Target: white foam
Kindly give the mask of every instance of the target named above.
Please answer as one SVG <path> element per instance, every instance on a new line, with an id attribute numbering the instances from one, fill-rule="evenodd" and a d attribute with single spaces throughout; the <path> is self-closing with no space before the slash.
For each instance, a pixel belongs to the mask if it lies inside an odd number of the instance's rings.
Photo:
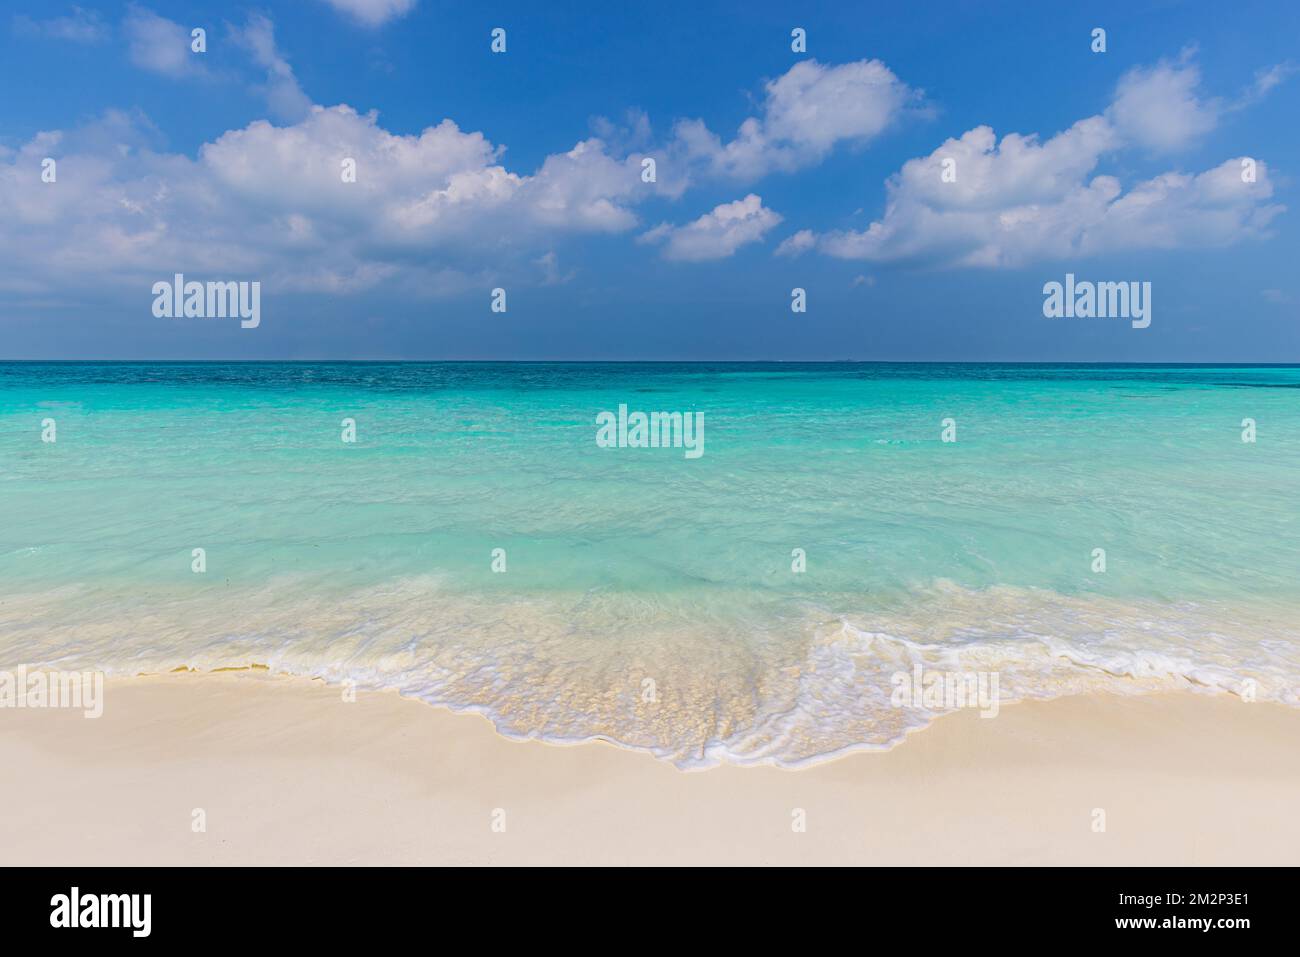
<path id="1" fill-rule="evenodd" d="M 664 597 L 609 592 L 523 597 L 457 593 L 435 578 L 421 576 L 333 597 L 311 581 L 283 580 L 236 595 L 158 590 L 144 609 L 135 593 L 70 589 L 7 597 L 0 607 L 0 664 L 92 667 L 118 674 L 265 664 L 274 670 L 401 693 L 460 711 L 484 714 L 504 735 L 565 743 L 600 740 L 647 752 L 688 769 L 727 763 L 799 767 L 855 750 L 890 748 L 944 711 L 891 703 L 892 675 L 913 671 L 997 674 L 1000 701 L 1095 692 L 1130 694 L 1172 690 L 1243 694 L 1300 707 L 1300 645 L 1295 634 L 1296 609 L 1122 600 L 1011 588 L 972 590 L 942 581 L 886 602 L 865 597 L 844 600 L 862 607 L 848 612 L 710 592 Z M 654 681 L 656 701 L 645 701 L 645 680 Z"/>

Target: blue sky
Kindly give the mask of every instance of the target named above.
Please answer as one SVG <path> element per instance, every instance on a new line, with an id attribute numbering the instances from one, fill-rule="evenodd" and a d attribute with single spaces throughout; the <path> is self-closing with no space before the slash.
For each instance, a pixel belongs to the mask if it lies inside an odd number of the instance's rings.
<path id="1" fill-rule="evenodd" d="M 1107 361 L 1300 361 L 1300 279 L 1296 279 L 1300 7 L 1277 3 L 1114 3 L 1079 9 L 1041 3 L 832 4 L 466 5 L 416 0 L 295 0 L 281 4 L 17 2 L 0 22 L 0 358 L 893 359 Z M 1083 280 L 1151 282 L 1152 324 L 1044 318 L 1042 286 L 1070 271 Z M 192 280 L 261 282 L 261 323 L 154 317 L 152 285 L 179 272 Z M 791 313 L 792 288 L 807 289 L 808 312 Z M 192 28 L 206 30 L 207 52 L 190 52 Z M 791 51 L 793 28 L 807 30 L 807 53 Z M 356 159 L 357 182 L 341 182 L 342 159 Z M 507 291 L 506 313 L 489 309 L 495 287 Z M 505 53 L 489 49 L 495 27 L 506 29 Z M 1092 52 L 1094 27 L 1106 29 L 1106 52 Z M 656 182 L 643 182 L 643 158 L 656 160 Z M 55 159 L 56 181 L 42 182 L 42 160 Z M 1240 176 L 1242 158 L 1254 160 L 1253 182 Z M 942 160 L 953 159 L 954 181 L 941 178 Z"/>

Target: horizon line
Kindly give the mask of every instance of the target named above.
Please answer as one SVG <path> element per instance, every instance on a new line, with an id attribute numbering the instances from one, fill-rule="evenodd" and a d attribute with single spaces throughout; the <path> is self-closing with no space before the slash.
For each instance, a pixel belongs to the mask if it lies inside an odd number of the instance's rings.
<path id="1" fill-rule="evenodd" d="M 726 364 L 749 365 L 776 364 L 831 365 L 1044 365 L 1079 366 L 1188 366 L 1211 367 L 1300 367 L 1300 360 L 1273 362 L 1225 360 L 1221 361 L 1139 360 L 969 359 L 623 359 L 487 359 L 405 358 L 401 359 L 271 358 L 0 358 L 0 364 L 353 364 L 569 364 L 578 365 L 663 364 Z"/>

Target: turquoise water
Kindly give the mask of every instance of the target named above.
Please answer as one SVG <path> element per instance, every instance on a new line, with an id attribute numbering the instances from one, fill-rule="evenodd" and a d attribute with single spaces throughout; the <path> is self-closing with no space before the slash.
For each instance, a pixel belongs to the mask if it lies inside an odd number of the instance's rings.
<path id="1" fill-rule="evenodd" d="M 693 767 L 723 760 L 796 765 L 854 748 L 888 746 L 933 715 L 890 705 L 890 674 L 912 667 L 999 672 L 1004 698 L 1184 688 L 1239 693 L 1249 680 L 1260 698 L 1300 704 L 1300 367 L 827 364 L 188 364 L 0 363 L 0 664 L 101 668 L 115 674 L 262 664 L 280 670 L 386 688 L 490 716 L 504 734 L 569 741 L 600 737 Z M 638 411 L 703 412 L 705 454 L 692 460 L 679 448 L 600 448 L 595 416 L 623 405 Z M 206 573 L 192 572 L 192 548 L 206 549 Z M 356 420 L 356 443 L 341 441 L 343 418 Z M 1244 418 L 1257 422 L 1257 442 L 1242 442 Z M 944 418 L 956 420 L 956 442 L 941 441 Z M 42 420 L 55 420 L 56 442 L 42 442 Z M 806 553 L 806 572 L 792 572 L 792 549 Z M 1093 549 L 1106 549 L 1106 571 L 1094 572 Z M 493 572 L 493 549 L 505 549 L 506 571 Z"/>

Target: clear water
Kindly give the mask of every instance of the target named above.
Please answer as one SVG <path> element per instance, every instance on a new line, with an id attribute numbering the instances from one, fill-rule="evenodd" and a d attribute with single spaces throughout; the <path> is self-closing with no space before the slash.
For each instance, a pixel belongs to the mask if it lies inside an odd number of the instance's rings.
<path id="1" fill-rule="evenodd" d="M 1251 680 L 1260 699 L 1300 703 L 1300 367 L 833 364 L 197 363 L 184 364 L 0 363 L 0 666 L 93 667 L 124 674 L 264 664 L 277 670 L 384 688 L 491 717 L 504 734 L 571 741 L 600 737 L 693 767 L 724 761 L 797 765 L 852 749 L 890 746 L 934 714 L 890 705 L 890 675 L 913 666 L 1000 673 L 1002 697 L 1045 697 L 1082 691 L 1205 690 L 1238 693 Z M 705 455 L 688 460 L 681 449 L 599 448 L 595 415 L 623 403 L 633 410 L 705 413 Z M 341 442 L 341 419 L 356 419 L 357 443 Z M 207 573 L 191 572 L 191 549 L 206 549 Z M 957 442 L 940 441 L 944 418 L 957 420 Z M 1243 418 L 1257 421 L 1258 441 L 1242 442 Z M 44 418 L 56 420 L 57 442 L 40 441 Z M 791 572 L 794 548 L 806 551 L 807 572 Z M 1091 570 L 1097 547 L 1106 549 L 1106 573 Z M 506 572 L 492 572 L 495 548 L 506 550 Z"/>

